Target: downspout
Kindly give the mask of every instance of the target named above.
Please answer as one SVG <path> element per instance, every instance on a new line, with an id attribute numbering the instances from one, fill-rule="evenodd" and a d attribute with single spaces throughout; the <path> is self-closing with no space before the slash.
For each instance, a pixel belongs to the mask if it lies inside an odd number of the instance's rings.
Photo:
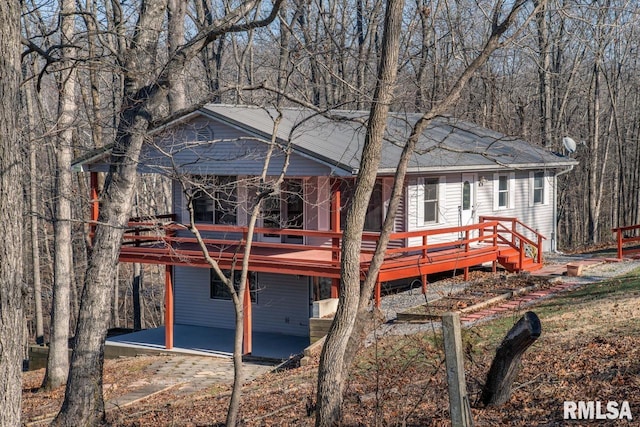
<path id="1" fill-rule="evenodd" d="M 557 219 L 558 211 L 557 207 L 558 189 L 558 177 L 567 173 L 573 170 L 575 165 L 571 165 L 566 169 L 561 171 L 555 174 L 553 194 L 553 220 L 552 233 L 551 252 L 558 253 L 557 244 L 558 235 L 557 224 Z"/>

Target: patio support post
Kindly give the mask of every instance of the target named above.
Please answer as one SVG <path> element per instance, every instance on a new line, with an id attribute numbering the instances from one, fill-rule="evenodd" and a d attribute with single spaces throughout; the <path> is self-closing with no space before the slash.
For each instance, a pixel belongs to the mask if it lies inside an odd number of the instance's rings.
<path id="1" fill-rule="evenodd" d="M 378 280 L 375 285 L 375 304 L 376 308 L 380 309 L 381 297 L 381 282 Z"/>
<path id="2" fill-rule="evenodd" d="M 91 205 L 90 212 L 90 231 L 92 235 L 95 231 L 96 223 L 98 219 L 99 213 L 99 200 L 98 189 L 99 185 L 98 174 L 97 172 L 90 172 L 90 201 Z"/>
<path id="3" fill-rule="evenodd" d="M 339 233 L 341 229 L 340 226 L 341 221 L 340 214 L 341 196 L 338 182 L 334 181 L 332 188 L 331 217 L 331 221 L 332 231 L 335 233 Z M 339 266 L 340 237 L 332 237 L 332 261 Z M 339 290 L 340 280 L 336 278 L 333 278 L 331 284 L 331 298 L 339 298 Z"/>
<path id="4" fill-rule="evenodd" d="M 165 349 L 172 349 L 174 342 L 174 308 L 172 266 L 167 264 L 165 267 L 165 314 L 164 318 L 165 328 Z"/>
<path id="5" fill-rule="evenodd" d="M 243 355 L 246 355 L 252 353 L 252 306 L 250 284 L 248 276 L 243 297 Z"/>
<path id="6" fill-rule="evenodd" d="M 427 274 L 423 274 L 422 277 L 422 293 L 423 295 L 426 294 L 427 290 L 428 279 Z"/>
<path id="7" fill-rule="evenodd" d="M 470 234 L 469 229 L 465 230 L 465 255 L 466 257 L 469 253 L 470 247 Z M 469 268 L 467 265 L 464 269 L 464 280 L 467 281 L 469 280 Z"/>

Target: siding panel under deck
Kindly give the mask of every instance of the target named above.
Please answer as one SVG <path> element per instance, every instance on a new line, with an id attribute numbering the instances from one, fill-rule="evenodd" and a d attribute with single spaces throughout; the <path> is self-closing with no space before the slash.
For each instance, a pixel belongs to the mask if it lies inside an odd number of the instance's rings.
<path id="1" fill-rule="evenodd" d="M 253 305 L 253 331 L 258 332 L 271 332 L 297 336 L 309 336 L 309 309 L 310 305 L 309 284 L 309 277 L 280 274 L 258 273 L 258 303 Z"/>
<path id="2" fill-rule="evenodd" d="M 232 302 L 227 300 L 210 299 L 210 270 L 206 268 L 186 267 L 174 267 L 174 285 L 175 323 L 229 329 L 234 329 L 234 312 Z"/>
<path id="3" fill-rule="evenodd" d="M 258 290 L 257 303 L 252 304 L 253 331 L 277 333 L 298 336 L 309 336 L 309 277 L 260 273 L 258 277 Z M 176 266 L 174 270 L 175 316 L 175 323 L 229 329 L 234 329 L 234 311 L 232 301 L 210 298 L 210 270 L 206 268 Z"/>

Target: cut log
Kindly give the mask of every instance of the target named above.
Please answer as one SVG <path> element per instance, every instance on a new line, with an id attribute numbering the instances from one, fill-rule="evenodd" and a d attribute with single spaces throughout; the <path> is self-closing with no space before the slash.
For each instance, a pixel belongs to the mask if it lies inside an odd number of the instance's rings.
<path id="1" fill-rule="evenodd" d="M 494 406 L 503 404 L 510 398 L 512 386 L 519 371 L 521 357 L 528 347 L 532 345 L 541 333 L 541 324 L 537 315 L 533 312 L 529 311 L 511 328 L 496 351 L 496 355 L 492 363 L 484 386 L 482 392 L 480 400 L 484 406 Z"/>

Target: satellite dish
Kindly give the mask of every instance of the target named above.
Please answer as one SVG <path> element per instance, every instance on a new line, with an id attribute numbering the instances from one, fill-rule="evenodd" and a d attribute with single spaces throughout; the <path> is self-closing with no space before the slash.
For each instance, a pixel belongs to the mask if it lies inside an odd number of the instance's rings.
<path id="1" fill-rule="evenodd" d="M 576 150 L 577 146 L 576 141 L 571 138 L 566 136 L 562 138 L 562 142 L 564 147 L 568 152 L 569 153 L 574 153 Z"/>

